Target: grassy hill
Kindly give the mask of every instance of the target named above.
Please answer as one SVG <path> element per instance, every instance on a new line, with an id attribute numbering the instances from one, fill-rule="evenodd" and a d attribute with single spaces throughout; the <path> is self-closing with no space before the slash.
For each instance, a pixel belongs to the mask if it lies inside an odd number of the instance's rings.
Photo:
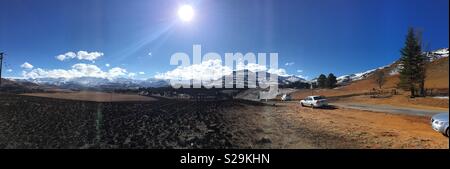
<path id="1" fill-rule="evenodd" d="M 400 106 L 418 107 L 423 106 L 427 108 L 438 107 L 448 108 L 449 103 L 448 99 L 438 99 L 430 97 L 413 99 L 409 98 L 409 92 L 396 88 L 399 81 L 398 67 L 398 63 L 395 63 L 387 67 L 376 71 L 382 71 L 386 74 L 385 81 L 382 87 L 382 91 L 389 91 L 392 89 L 396 89 L 399 94 L 388 98 L 371 99 L 368 93 L 375 89 L 379 88 L 376 82 L 374 72 L 363 79 L 351 82 L 350 84 L 332 89 L 316 89 L 313 91 L 306 89 L 297 91 L 292 94 L 293 99 L 301 99 L 309 95 L 323 95 L 327 97 L 340 98 L 346 98 L 346 101 L 361 102 L 377 104 L 388 104 Z M 425 89 L 433 89 L 433 93 L 439 92 L 440 95 L 444 94 L 448 96 L 449 87 L 449 61 L 448 57 L 444 57 L 435 60 L 429 63 L 426 67 L 426 74 Z"/>

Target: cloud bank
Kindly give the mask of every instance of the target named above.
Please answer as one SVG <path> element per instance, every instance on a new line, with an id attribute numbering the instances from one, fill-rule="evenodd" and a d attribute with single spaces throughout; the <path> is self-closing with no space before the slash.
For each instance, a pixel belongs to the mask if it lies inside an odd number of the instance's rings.
<path id="1" fill-rule="evenodd" d="M 84 60 L 93 61 L 99 58 L 105 54 L 101 52 L 96 52 L 78 51 L 77 53 L 73 52 L 70 51 L 70 52 L 56 56 L 56 60 L 57 59 L 61 61 L 68 60 L 76 58 L 79 60 Z"/>
<path id="2" fill-rule="evenodd" d="M 191 79 L 198 80 L 215 80 L 227 75 L 232 75 L 233 69 L 227 66 L 223 66 L 221 59 L 211 59 L 203 62 L 199 64 L 195 64 L 188 66 L 180 66 L 170 71 L 163 73 L 157 73 L 154 77 L 158 79 L 175 80 L 187 80 Z M 245 64 L 241 62 L 236 65 L 236 70 L 238 71 L 246 69 L 252 72 L 257 72 L 266 71 L 272 74 L 276 74 L 280 76 L 290 76 L 287 74 L 285 69 L 275 69 L 271 68 L 269 69 L 264 65 L 257 64 L 253 63 Z"/>
<path id="3" fill-rule="evenodd" d="M 34 79 L 39 78 L 62 78 L 69 79 L 83 77 L 92 77 L 112 79 L 121 76 L 127 75 L 127 70 L 119 67 L 115 67 L 108 70 L 109 71 L 104 71 L 95 65 L 89 64 L 79 63 L 72 66 L 71 69 L 66 70 L 64 69 L 56 69 L 48 70 L 40 68 L 33 69 L 29 71 L 23 71 L 22 73 L 23 77 L 28 78 Z"/>
<path id="4" fill-rule="evenodd" d="M 27 62 L 23 63 L 20 67 L 26 69 L 32 69 L 34 66 Z"/>

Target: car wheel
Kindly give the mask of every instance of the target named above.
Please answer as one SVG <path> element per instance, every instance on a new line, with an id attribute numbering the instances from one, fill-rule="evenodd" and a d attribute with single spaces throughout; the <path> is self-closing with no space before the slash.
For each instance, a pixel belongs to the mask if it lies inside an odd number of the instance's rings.
<path id="1" fill-rule="evenodd" d="M 449 136 L 449 129 L 447 128 L 445 133 L 447 134 L 445 134 L 448 138 Z"/>
<path id="2" fill-rule="evenodd" d="M 303 103 L 301 103 L 301 107 L 304 107 Z"/>

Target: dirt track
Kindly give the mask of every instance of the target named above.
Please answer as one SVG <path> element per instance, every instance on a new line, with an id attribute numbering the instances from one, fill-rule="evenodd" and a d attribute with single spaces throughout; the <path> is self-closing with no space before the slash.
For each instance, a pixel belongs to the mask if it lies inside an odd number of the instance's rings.
<path id="1" fill-rule="evenodd" d="M 383 112 L 397 114 L 413 115 L 430 117 L 436 114 L 441 113 L 448 113 L 448 109 L 447 111 L 434 110 L 424 109 L 415 108 L 403 107 L 388 105 L 371 104 L 357 103 L 348 103 L 340 102 L 338 103 L 333 103 L 332 105 L 340 107 L 348 108 L 353 109 L 369 111 L 378 112 Z"/>

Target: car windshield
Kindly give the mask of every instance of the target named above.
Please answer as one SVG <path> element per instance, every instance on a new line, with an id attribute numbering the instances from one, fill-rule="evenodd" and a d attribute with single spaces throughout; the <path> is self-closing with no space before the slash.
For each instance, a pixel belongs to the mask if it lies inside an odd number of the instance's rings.
<path id="1" fill-rule="evenodd" d="M 315 100 L 326 99 L 322 96 L 317 96 L 313 97 L 314 99 Z"/>

